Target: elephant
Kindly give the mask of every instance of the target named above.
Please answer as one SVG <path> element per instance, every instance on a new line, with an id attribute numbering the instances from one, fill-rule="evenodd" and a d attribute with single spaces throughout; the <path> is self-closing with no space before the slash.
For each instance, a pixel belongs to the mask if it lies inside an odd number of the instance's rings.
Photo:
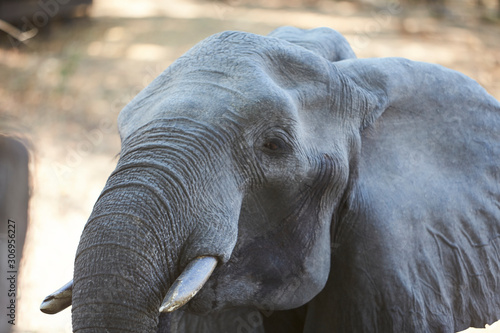
<path id="1" fill-rule="evenodd" d="M 481 327 L 500 318 L 500 103 L 471 78 L 442 66 L 400 58 L 358 59 L 344 36 L 329 27 L 306 30 L 283 26 L 265 36 L 235 31 L 221 32 L 201 41 L 164 71 L 119 113 L 118 126 L 122 144 L 117 166 L 108 179 L 83 230 L 74 263 L 73 281 L 44 300 L 41 310 L 53 314 L 72 304 L 73 332 L 455 332 L 471 326 Z"/>
<path id="2" fill-rule="evenodd" d="M 3 311 L 0 323 L 0 332 L 5 333 L 12 332 L 17 322 L 16 313 L 18 301 L 17 285 L 28 224 L 28 211 L 30 192 L 29 159 L 30 161 L 29 141 L 14 134 L 5 135 L 0 130 L 0 257 L 0 268 L 2 275 L 0 282 L 0 302 Z"/>

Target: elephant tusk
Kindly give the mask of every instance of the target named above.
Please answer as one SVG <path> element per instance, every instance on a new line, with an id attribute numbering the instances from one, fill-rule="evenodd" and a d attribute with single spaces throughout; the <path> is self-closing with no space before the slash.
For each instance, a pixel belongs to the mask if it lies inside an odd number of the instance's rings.
<path id="1" fill-rule="evenodd" d="M 40 307 L 41 311 L 47 314 L 54 314 L 59 312 L 63 310 L 72 304 L 72 294 L 73 282 L 72 280 L 58 290 L 46 297 L 43 301 Z"/>
<path id="2" fill-rule="evenodd" d="M 161 312 L 172 312 L 184 305 L 193 298 L 206 282 L 208 280 L 216 266 L 218 261 L 214 256 L 203 256 L 202 257 L 198 257 L 191 261 L 172 285 L 166 295 L 159 310 Z"/>

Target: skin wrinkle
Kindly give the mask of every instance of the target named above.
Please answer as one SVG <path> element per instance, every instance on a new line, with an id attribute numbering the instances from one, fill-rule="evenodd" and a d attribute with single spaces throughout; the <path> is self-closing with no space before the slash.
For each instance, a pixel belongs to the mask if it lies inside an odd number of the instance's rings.
<path id="1" fill-rule="evenodd" d="M 324 194 L 320 196 L 320 211 L 324 211 L 331 216 L 334 214 L 333 211 L 339 200 L 338 194 L 343 193 L 348 182 L 339 181 L 341 175 L 346 171 L 329 156 L 325 155 L 326 162 L 322 165 L 321 178 L 323 178 L 321 183 L 325 184 L 321 190 Z M 335 203 L 333 206 L 330 198 L 337 192 L 337 198 L 335 198 Z M 341 236 L 333 235 L 330 237 L 333 239 Z M 323 219 L 328 221 L 328 216 Z M 337 177 L 337 180 L 333 179 Z"/>
<path id="2" fill-rule="evenodd" d="M 215 69 L 211 68 L 203 68 L 199 67 L 189 71 L 185 72 L 185 77 L 187 77 L 191 74 L 195 75 L 204 74 L 215 74 L 215 77 L 219 78 L 223 78 L 228 79 L 226 78 L 231 78 L 230 74 L 228 72 Z M 232 89 L 228 89 L 228 91 L 234 92 L 238 92 L 237 91 Z M 243 95 L 239 92 L 237 93 L 242 95 L 239 96 L 243 97 Z M 201 83 L 207 83 L 206 81 L 202 81 Z"/>
<path id="3" fill-rule="evenodd" d="M 154 266 L 154 264 L 151 259 L 152 258 L 148 258 L 146 254 L 142 254 L 138 251 L 143 251 L 148 249 L 143 249 L 142 248 L 131 252 L 137 252 L 137 255 L 141 257 L 153 266 Z M 163 242 L 162 241 L 159 237 L 160 233 L 155 230 L 152 229 L 153 232 L 148 233 L 148 236 L 153 237 L 157 244 L 161 244 Z M 110 213 L 108 214 L 103 214 L 95 217 L 94 219 L 100 219 L 105 217 L 108 216 L 116 215 L 116 213 Z M 97 244 L 91 245 L 86 247 L 86 250 L 90 250 L 92 247 L 96 247 L 106 243 L 99 243 L 101 244 Z M 143 227 L 150 228 L 149 224 L 143 222 Z M 82 253 L 78 253 L 78 254 L 75 259 L 76 261 L 78 258 L 78 256 Z M 159 281 L 160 279 L 161 281 L 161 276 L 157 275 Z M 128 214 L 125 214 L 121 213 L 122 217 L 123 216 Z M 131 217 L 136 218 L 135 216 L 131 215 L 130 214 Z M 114 244 L 110 242 L 105 244 Z M 120 246 L 119 244 L 115 244 L 116 246 Z M 148 255 L 151 253 L 147 253 Z"/>
<path id="4" fill-rule="evenodd" d="M 134 214 L 129 213 L 117 212 L 111 209 L 108 213 L 95 215 L 93 216 L 92 220 L 102 219 L 104 218 L 106 219 L 110 217 L 119 216 L 123 217 L 128 218 L 132 221 L 134 225 L 138 225 L 143 229 L 150 231 L 146 235 L 155 238 L 152 240 L 157 240 L 157 244 L 161 244 L 164 240 L 160 237 L 165 236 L 160 228 L 156 227 L 155 229 L 149 222 L 148 224 L 148 219 L 142 218 Z M 94 224 L 89 224 L 89 228 L 94 227 Z M 123 228 L 127 227 L 125 225 Z"/>
<path id="5" fill-rule="evenodd" d="M 119 212 L 120 215 L 129 216 L 133 218 L 133 220 L 163 220 L 160 215 L 165 215 L 171 218 L 170 214 L 171 210 L 170 206 L 168 205 L 167 201 L 160 199 L 160 194 L 157 194 L 158 201 L 162 204 L 154 206 L 152 201 L 150 201 L 150 208 L 155 208 L 156 208 L 158 212 L 163 212 L 155 216 L 151 216 L 143 217 L 135 215 L 130 213 L 124 215 L 123 212 Z M 96 208 L 100 208 L 101 212 L 104 208 L 108 215 L 110 211 L 114 211 L 116 216 L 116 208 L 117 208 L 116 203 L 112 203 L 111 207 L 101 207 L 97 206 Z M 92 226 L 92 221 L 102 215 L 98 213 L 94 213 L 89 221 L 85 227 Z M 130 189 L 130 183 L 122 186 L 116 187 L 117 190 L 119 188 L 124 189 Z M 142 187 L 143 183 L 137 184 Z M 152 213 L 151 209 L 147 213 Z"/>
<path id="6" fill-rule="evenodd" d="M 197 81 L 192 79 L 193 80 L 182 80 L 181 83 L 187 87 L 191 86 L 192 85 L 197 87 L 198 88 L 201 86 L 210 86 L 226 91 L 235 95 L 239 95 L 237 96 L 241 98 L 247 99 L 247 96 L 243 93 L 239 91 L 228 87 L 218 83 L 202 81 L 202 80 Z"/>
<path id="7" fill-rule="evenodd" d="M 114 305 L 112 306 L 127 308 L 127 306 L 123 305 L 123 300 L 119 302 L 110 302 L 112 301 L 101 302 L 98 304 L 109 305 Z M 73 309 L 77 310 L 81 307 L 85 307 L 91 304 L 95 304 L 95 302 L 90 302 L 88 303 L 83 303 L 78 306 Z M 141 308 L 138 308 L 139 312 L 148 317 L 149 313 L 147 310 Z M 97 277 L 102 276 L 113 276 L 115 275 L 107 274 L 95 274 L 93 275 Z M 129 279 L 123 279 L 129 282 L 133 282 Z M 140 323 L 137 319 L 136 323 L 138 324 Z M 82 281 L 86 278 L 82 277 Z M 145 295 L 143 296 L 147 297 L 150 295 Z"/>
<path id="8" fill-rule="evenodd" d="M 466 237 L 471 245 L 471 246 L 480 248 L 492 245 L 494 245 L 493 241 L 499 238 L 500 238 L 500 234 L 494 235 L 491 237 L 489 237 L 488 241 L 484 243 L 474 243 L 469 234 L 464 232 L 462 236 Z"/>
<path id="9" fill-rule="evenodd" d="M 161 142 L 173 144 L 171 143 L 179 143 L 186 148 L 187 148 L 192 141 L 199 143 L 203 143 L 205 141 L 199 141 L 199 139 L 192 135 L 197 133 L 193 132 L 191 133 L 176 133 L 176 137 L 169 137 L 162 133 L 156 138 L 153 136 L 148 135 L 147 140 L 153 140 L 157 139 Z M 192 147 L 201 153 L 205 147 L 203 144 L 202 147 L 198 147 L 194 146 Z M 143 145 L 148 144 L 146 140 L 146 143 L 140 144 L 134 150 L 142 150 Z M 219 139 L 215 140 L 210 140 L 212 143 L 217 142 L 222 142 L 222 140 Z M 176 146 L 171 146 L 174 147 Z"/>
<path id="10" fill-rule="evenodd" d="M 310 210 L 309 206 L 313 206 L 312 203 L 314 203 L 314 200 L 310 199 L 303 201 L 303 204 L 299 210 L 297 215 L 299 216 L 303 216 L 304 214 L 300 212 L 307 212 Z M 304 249 L 309 249 L 314 246 L 315 240 L 316 242 L 316 237 L 308 237 L 303 245 Z M 296 227 L 292 229 L 292 233 L 297 233 L 301 231 L 301 228 L 297 225 L 294 226 Z"/>
<path id="11" fill-rule="evenodd" d="M 160 178 L 164 180 L 166 185 L 163 187 L 171 189 L 173 195 L 171 201 L 172 199 L 174 203 L 178 203 L 178 199 L 187 199 L 190 204 L 190 198 L 189 194 L 193 189 L 188 187 L 192 185 L 186 182 L 185 181 L 185 176 L 180 172 L 171 168 L 170 169 L 163 166 L 159 168 L 161 164 L 152 163 L 146 159 L 144 162 L 135 162 L 129 163 L 121 167 L 121 171 L 131 170 L 131 171 L 138 167 L 142 168 L 142 170 L 148 170 L 145 168 L 151 168 L 149 172 L 153 175 L 153 173 L 157 174 Z M 170 149 L 170 156 L 174 155 Z M 192 166 L 195 165 L 193 160 L 188 162 L 193 162 Z M 196 176 L 201 177 L 201 174 L 196 174 Z M 187 157 L 186 160 L 190 160 Z"/>
<path id="12" fill-rule="evenodd" d="M 350 102 L 344 101 L 340 102 L 348 107 L 341 108 L 338 101 L 334 108 L 338 113 L 345 109 L 349 113 L 340 113 L 341 118 L 356 116 L 352 111 L 361 112 L 362 116 L 360 123 L 360 129 L 366 129 L 369 125 L 374 123 L 374 120 L 380 115 L 377 113 L 384 111 L 382 105 L 390 109 L 391 105 L 388 102 L 387 92 L 383 86 L 384 80 L 371 80 L 371 76 L 363 76 L 362 78 L 370 83 L 369 89 L 365 88 L 365 84 L 359 80 L 361 76 L 351 76 L 348 72 L 342 71 L 342 66 L 337 63 L 333 67 L 335 77 L 338 77 L 341 86 L 344 91 L 342 93 L 342 98 L 349 98 Z M 373 112 L 375 108 L 381 110 Z M 386 75 L 379 72 L 380 76 Z M 337 90 L 331 89 L 332 92 Z M 379 121 L 384 119 L 376 119 Z M 357 102 L 354 105 L 353 101 Z"/>
<path id="13" fill-rule="evenodd" d="M 181 218 L 186 215 L 186 210 L 184 209 L 185 205 L 178 205 L 179 199 L 181 196 L 176 197 L 173 199 L 168 199 L 163 196 L 163 191 L 157 190 L 153 192 L 154 196 L 159 200 L 155 201 L 145 200 L 145 202 L 148 202 L 150 208 L 156 208 L 159 213 L 158 215 L 147 218 L 147 220 L 152 221 L 162 221 L 162 223 L 168 225 L 167 221 L 173 221 L 177 218 Z M 144 189 L 148 188 L 148 185 L 142 187 L 142 183 L 137 183 L 140 187 L 139 191 L 144 194 Z M 170 234 L 178 234 L 181 230 L 177 228 L 171 230 Z M 125 189 L 129 188 L 128 184 L 120 188 Z M 117 190 L 121 187 L 115 187 Z M 146 198 L 151 200 L 151 197 Z M 132 182 L 128 183 L 132 185 Z M 186 199 L 184 202 L 188 202 Z"/>
<path id="14" fill-rule="evenodd" d="M 198 155 L 206 160 L 210 158 L 206 153 L 202 153 L 201 150 L 191 151 L 191 146 L 183 146 L 182 148 L 178 148 L 171 143 L 177 143 L 179 144 L 184 142 L 180 140 L 169 139 L 169 145 L 151 144 L 144 144 L 139 147 L 138 150 L 143 152 L 148 150 L 154 153 L 155 149 L 161 149 L 168 150 L 169 157 L 180 159 L 178 160 L 186 159 L 188 165 L 192 166 L 196 165 L 196 161 L 193 157 Z M 149 161 L 148 161 L 142 163 L 149 163 L 160 170 L 168 171 L 165 167 L 163 161 L 153 162 Z M 194 176 L 198 179 L 202 176 L 196 168 L 194 171 L 195 172 Z M 127 167 L 133 167 L 136 165 L 133 163 L 129 163 Z M 188 152 L 191 153 L 187 155 L 183 152 Z"/>
<path id="15" fill-rule="evenodd" d="M 100 294 L 107 295 L 105 299 L 120 299 L 124 307 L 131 309 L 127 312 L 136 314 L 133 317 L 128 315 L 125 319 L 129 322 L 144 323 L 144 316 L 141 315 L 142 311 L 147 314 L 148 322 L 148 326 L 153 325 L 153 327 L 157 325 L 155 317 L 150 317 L 154 306 L 145 306 L 136 295 L 138 295 L 138 288 L 129 288 L 128 284 L 123 283 L 125 280 L 121 277 L 119 285 L 123 288 L 127 288 L 128 293 L 123 293 L 110 295 L 107 289 Z M 109 315 L 110 313 L 97 314 L 97 317 L 94 316 L 93 320 L 83 322 L 74 320 L 73 327 L 75 332 L 86 327 L 89 324 L 96 324 L 96 322 L 102 322 L 102 327 L 111 327 Z M 116 311 L 116 307 L 111 307 L 108 300 L 103 302 L 102 300 L 97 303 L 91 301 L 93 308 L 106 307 L 110 311 Z M 80 303 L 76 303 L 72 314 L 87 312 L 92 308 L 88 308 L 84 305 L 80 306 Z M 93 285 L 99 283 L 101 276 L 95 275 L 90 282 Z M 79 280 L 78 283 L 81 284 L 88 285 L 87 280 Z M 76 288 L 73 295 L 78 298 L 79 292 Z M 91 300 L 91 292 L 85 295 L 87 299 Z M 115 328 L 123 328 L 124 325 L 120 325 Z M 149 278 L 149 283 L 156 283 Z M 151 295 L 150 293 L 146 299 L 151 299 Z M 115 279 L 118 276 L 114 274 L 112 275 Z M 116 287 L 116 283 L 114 286 L 107 286 L 109 287 Z M 160 300 L 157 300 L 159 305 Z"/>
<path id="16" fill-rule="evenodd" d="M 459 267 L 463 267 L 468 277 L 476 277 L 483 276 L 484 272 L 479 273 L 477 272 L 473 272 L 474 270 L 473 268 L 466 264 L 465 259 L 467 258 L 461 250 L 461 249 L 457 244 L 450 240 L 444 235 L 431 227 L 427 226 L 426 228 L 431 235 L 435 238 L 436 242 L 440 244 L 444 244 L 452 250 L 456 258 L 464 264 Z M 442 254 L 441 257 L 445 257 Z"/>
<path id="17" fill-rule="evenodd" d="M 357 218 L 352 212 L 363 210 L 367 212 L 370 208 L 369 202 L 365 198 L 362 191 L 357 187 L 358 175 L 358 161 L 361 151 L 361 138 L 355 132 L 348 136 L 348 146 L 347 156 L 343 157 L 348 160 L 346 172 L 348 176 L 342 197 L 339 200 L 332 217 L 331 237 L 332 241 L 332 249 L 336 252 L 341 241 L 349 242 L 346 236 L 352 231 Z M 333 156 L 342 156 L 345 152 L 335 146 L 333 152 Z M 351 132 L 353 128 L 343 128 L 347 132 Z M 342 163 L 338 166 L 343 169 Z M 341 223 L 340 218 L 343 218 Z"/>
<path id="18" fill-rule="evenodd" d="M 220 133 L 206 125 L 208 124 L 195 119 L 188 118 L 181 116 L 176 116 L 163 119 L 156 119 L 150 121 L 138 128 L 136 134 L 133 136 L 125 139 L 122 143 L 122 147 L 127 147 L 130 145 L 140 144 L 142 141 L 135 138 L 140 138 L 144 133 L 155 134 L 150 131 L 158 131 L 157 134 L 163 135 L 167 135 L 169 134 L 168 130 L 173 130 L 175 133 L 186 127 L 193 131 L 198 129 L 202 129 L 217 139 L 216 141 L 222 142 L 224 138 L 229 138 L 224 134 L 228 133 L 227 129 L 221 127 L 222 133 Z"/>
<path id="19" fill-rule="evenodd" d="M 149 263 L 152 268 L 158 264 L 151 258 L 157 257 L 156 253 L 149 251 L 140 247 L 128 249 L 127 246 L 131 244 L 128 241 L 127 245 L 122 245 L 116 241 L 112 242 L 108 241 L 100 241 L 99 244 L 88 244 L 82 241 L 82 250 L 78 252 L 75 260 L 78 260 L 80 255 L 85 255 L 85 252 L 90 251 L 98 247 L 101 247 L 106 244 L 115 246 L 116 247 L 120 247 L 124 250 L 129 250 L 130 253 L 135 253 L 138 258 L 144 259 L 144 262 Z M 143 239 L 149 239 L 151 240 L 146 242 L 149 244 L 163 244 L 166 240 L 158 238 L 158 232 L 141 235 Z M 163 274 L 160 275 L 159 272 L 153 271 L 153 275 L 157 277 L 159 282 L 163 280 Z M 159 253 L 167 253 L 166 249 L 162 249 Z M 140 254 L 139 250 L 142 250 L 146 253 Z M 147 255 L 152 256 L 148 259 Z M 144 228 L 143 224 L 139 225 Z M 92 230 L 88 230 L 88 232 L 92 232 Z M 125 226 L 122 226 L 123 231 Z M 157 243 L 154 242 L 156 239 Z"/>
<path id="20" fill-rule="evenodd" d="M 157 198 L 159 202 L 161 202 L 166 209 L 164 211 L 168 212 L 171 211 L 171 205 L 168 205 L 164 199 L 163 192 L 151 185 L 144 182 L 139 181 L 131 181 L 127 184 L 111 185 L 101 194 L 105 195 L 116 190 L 128 188 L 132 186 L 140 187 L 140 190 L 147 189 Z M 172 180 L 172 177 L 168 178 L 164 177 L 163 179 L 174 188 L 176 188 L 172 185 L 176 185 L 180 182 Z M 176 198 L 182 198 L 181 194 L 187 195 L 189 191 L 185 190 L 181 192 L 176 193 Z M 173 201 L 174 205 L 177 201 Z"/>
<path id="21" fill-rule="evenodd" d="M 208 149 L 206 143 L 210 139 L 206 137 L 205 141 L 201 141 L 197 136 L 192 137 L 195 139 L 190 139 L 189 135 L 184 137 L 188 139 L 182 149 L 182 155 L 180 149 L 168 147 L 169 159 L 172 157 L 175 157 L 176 153 L 174 152 L 178 151 L 177 156 L 182 157 L 185 161 L 189 162 L 187 165 L 186 170 L 197 170 L 199 169 L 192 167 L 198 163 L 194 161 L 199 159 L 194 156 L 199 156 L 198 152 L 205 152 L 218 149 L 215 145 L 215 141 L 211 140 L 212 144 Z M 193 182 L 187 182 L 180 179 L 177 183 L 181 185 L 185 183 L 192 184 L 198 182 L 198 188 L 201 188 L 202 190 L 207 187 L 211 180 L 210 178 L 202 178 L 200 172 L 194 174 L 195 177 Z M 137 149 L 143 151 L 147 150 L 147 146 L 139 145 Z M 187 193 L 192 191 L 195 189 L 191 188 L 189 189 L 184 189 L 186 197 L 189 197 Z M 192 173 L 182 172 L 182 174 L 190 175 L 188 176 L 190 177 L 194 176 Z M 204 157 L 208 160 L 209 156 L 205 153 L 203 153 Z M 194 144 L 189 144 L 191 140 L 195 140 Z M 195 147 L 193 152 L 191 153 L 191 147 Z M 165 139 L 169 142 L 173 141 L 170 139 Z M 185 140 L 181 140 L 177 142 L 182 142 Z M 215 135 L 213 130 L 211 133 Z M 197 181 L 201 178 L 201 182 Z M 190 152 L 191 154 L 185 154 Z M 215 154 L 222 155 L 217 153 L 215 153 Z M 164 161 L 161 163 L 165 163 Z"/>
<path id="22" fill-rule="evenodd" d="M 122 278 L 116 281 L 121 288 L 125 288 L 124 292 L 114 295 L 113 300 L 117 297 L 125 304 L 132 309 L 130 310 L 136 313 L 140 313 L 136 311 L 143 311 L 138 309 L 144 308 L 144 310 L 148 314 L 148 318 L 154 319 L 151 315 L 152 311 L 158 306 L 161 299 L 157 299 L 155 303 L 158 302 L 156 305 L 154 303 L 148 306 L 144 306 L 145 304 L 139 301 L 143 298 L 139 298 L 140 293 L 138 291 L 142 289 L 143 291 L 148 289 L 130 288 L 130 284 L 123 281 L 127 281 Z M 149 276 L 146 275 L 142 280 L 144 281 L 148 281 L 148 285 L 161 285 Z M 73 313 L 84 311 L 88 311 L 90 309 L 80 308 L 78 302 L 73 309 Z M 101 283 L 102 279 L 94 273 L 92 277 L 91 283 Z M 139 272 L 135 272 L 134 275 L 136 279 L 140 279 L 141 273 Z M 107 272 L 112 275 L 116 278 L 116 271 L 108 270 Z M 126 258 L 128 259 L 127 262 L 133 262 L 132 258 L 129 253 Z M 150 289 L 150 287 L 148 291 L 149 296 L 145 299 L 152 299 Z M 88 284 L 83 281 L 75 280 L 75 283 L 83 283 Z M 95 306 L 101 307 L 106 306 L 103 304 L 97 304 L 97 302 Z M 93 321 L 88 322 L 82 324 L 90 324 L 96 320 L 95 318 Z M 78 296 L 78 290 L 76 290 L 74 296 Z M 136 320 L 145 320 L 142 318 L 136 317 Z M 110 307 L 107 311 L 113 311 Z M 131 320 L 134 318 L 131 317 L 126 320 Z M 136 283 L 141 280 L 135 280 Z M 107 290 L 102 292 L 106 294 Z M 165 291 L 160 291 L 158 292 L 162 293 Z M 135 307 L 137 310 L 132 310 Z M 144 286 L 142 283 L 139 285 Z M 109 314 L 104 315 L 107 317 Z M 162 287 L 166 289 L 166 286 Z M 90 298 L 90 295 L 86 296 Z M 78 261 L 75 263 L 78 264 Z M 156 326 L 156 322 L 154 325 Z"/>

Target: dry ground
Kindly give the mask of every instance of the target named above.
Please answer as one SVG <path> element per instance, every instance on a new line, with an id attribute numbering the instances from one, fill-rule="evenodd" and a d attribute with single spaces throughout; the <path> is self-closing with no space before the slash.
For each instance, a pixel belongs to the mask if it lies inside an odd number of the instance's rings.
<path id="1" fill-rule="evenodd" d="M 97 0 L 90 20 L 79 20 L 68 25 L 55 25 L 47 36 L 38 36 L 19 49 L 0 48 L 0 123 L 3 130 L 20 132 L 32 142 L 32 173 L 33 192 L 30 207 L 31 222 L 22 267 L 15 333 L 70 332 L 70 310 L 55 316 L 43 315 L 38 309 L 42 298 L 72 278 L 73 260 L 81 231 L 96 199 L 115 163 L 120 144 L 115 122 L 118 113 L 125 104 L 175 59 L 204 37 L 223 30 L 243 30 L 264 35 L 280 25 L 293 25 L 304 28 L 326 26 L 339 30 L 352 44 L 359 57 L 403 56 L 412 59 L 438 63 L 463 72 L 477 80 L 496 98 L 500 100 L 500 24 L 480 22 L 474 14 L 475 8 L 463 1 L 461 9 L 448 12 L 444 20 L 433 19 L 425 8 L 402 9 L 398 0 L 388 0 L 375 6 L 362 6 L 347 2 L 320 2 L 309 8 L 275 5 L 249 5 L 237 0 L 227 3 L 212 3 L 183 0 L 172 0 L 165 4 L 153 1 L 128 1 L 125 9 L 123 1 L 114 0 L 102 1 Z"/>

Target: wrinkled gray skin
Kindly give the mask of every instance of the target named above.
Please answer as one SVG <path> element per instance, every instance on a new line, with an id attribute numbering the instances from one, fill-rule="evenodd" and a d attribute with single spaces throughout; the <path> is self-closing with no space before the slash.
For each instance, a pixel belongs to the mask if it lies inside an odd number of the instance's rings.
<path id="1" fill-rule="evenodd" d="M 73 327 L 75 332 L 251 332 L 427 332 L 453 332 L 471 326 L 481 326 L 500 318 L 500 185 L 500 104 L 474 81 L 457 72 L 439 66 L 397 58 L 357 59 L 344 38 L 327 28 L 304 31 L 292 28 L 281 28 L 264 37 L 242 32 L 224 32 L 202 41 L 159 76 L 122 111 L 118 120 L 123 145 L 119 162 L 97 202 L 82 235 L 75 262 L 73 298 Z M 168 289 L 189 261 L 204 254 L 219 257 L 219 265 L 199 294 L 179 311 L 159 316 L 158 308 Z"/>

